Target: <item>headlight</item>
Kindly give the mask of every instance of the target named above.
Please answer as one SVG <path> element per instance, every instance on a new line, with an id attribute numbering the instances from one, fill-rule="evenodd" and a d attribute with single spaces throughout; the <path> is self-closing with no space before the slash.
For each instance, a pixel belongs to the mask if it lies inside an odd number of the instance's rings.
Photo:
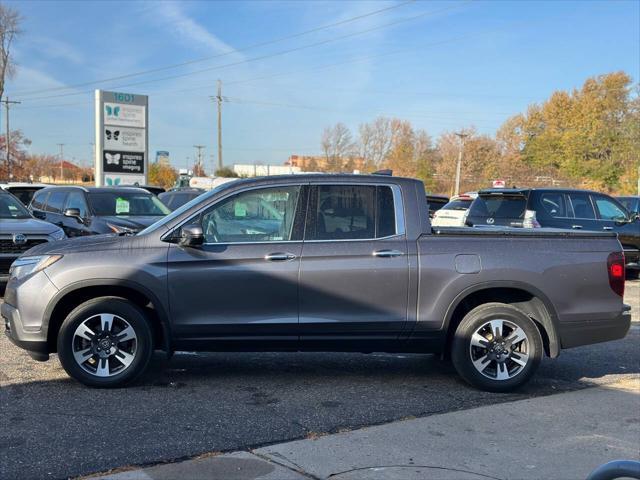
<path id="1" fill-rule="evenodd" d="M 54 241 L 65 239 L 66 237 L 64 230 L 60 229 L 55 231 L 49 235 Z"/>
<path id="2" fill-rule="evenodd" d="M 13 278 L 19 279 L 31 274 L 41 271 L 48 267 L 62 258 L 62 255 L 40 255 L 38 256 L 27 256 L 16 259 L 11 266 L 10 271 L 10 277 Z"/>
<path id="3" fill-rule="evenodd" d="M 114 233 L 121 234 L 135 234 L 136 232 L 135 230 L 122 226 L 109 223 L 107 223 L 107 225 Z"/>

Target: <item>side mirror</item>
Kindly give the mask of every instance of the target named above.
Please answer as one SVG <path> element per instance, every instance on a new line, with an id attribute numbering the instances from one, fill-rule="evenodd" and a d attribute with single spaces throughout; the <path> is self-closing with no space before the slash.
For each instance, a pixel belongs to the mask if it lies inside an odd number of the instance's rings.
<path id="1" fill-rule="evenodd" d="M 181 228 L 181 233 L 178 244 L 184 247 L 194 247 L 201 246 L 204 242 L 204 235 L 202 227 L 199 225 L 188 225 Z"/>
<path id="2" fill-rule="evenodd" d="M 64 211 L 64 216 L 74 218 L 80 223 L 83 223 L 83 219 L 80 215 L 80 210 L 76 208 L 69 208 L 65 210 Z"/>

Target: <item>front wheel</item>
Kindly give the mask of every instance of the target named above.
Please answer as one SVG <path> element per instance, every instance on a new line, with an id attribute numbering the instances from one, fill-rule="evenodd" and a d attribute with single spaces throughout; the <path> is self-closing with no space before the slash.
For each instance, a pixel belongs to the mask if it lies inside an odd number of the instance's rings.
<path id="1" fill-rule="evenodd" d="M 152 336 L 150 327 L 144 314 L 138 306 L 124 299 L 115 297 L 103 297 L 87 301 L 73 310 L 62 324 L 58 337 L 57 344 L 59 358 L 63 367 L 70 376 L 88 386 L 97 387 L 120 387 L 132 381 L 144 371 L 152 355 Z"/>
<path id="2" fill-rule="evenodd" d="M 452 359 L 455 367 L 462 378 L 479 389 L 495 392 L 506 392 L 514 390 L 528 381 L 535 372 L 542 358 L 543 347 L 541 335 L 535 323 L 523 312 L 515 307 L 500 303 L 489 303 L 475 308 L 466 315 L 456 330 L 452 345 Z"/>

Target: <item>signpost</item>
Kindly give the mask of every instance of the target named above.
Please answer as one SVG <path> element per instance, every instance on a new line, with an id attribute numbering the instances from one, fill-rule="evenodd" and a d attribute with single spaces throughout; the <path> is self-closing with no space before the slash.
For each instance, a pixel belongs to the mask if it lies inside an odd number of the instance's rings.
<path id="1" fill-rule="evenodd" d="M 95 90 L 95 136 L 96 140 L 95 177 L 96 186 L 132 185 L 136 184 L 143 185 L 148 183 L 148 96 Z"/>

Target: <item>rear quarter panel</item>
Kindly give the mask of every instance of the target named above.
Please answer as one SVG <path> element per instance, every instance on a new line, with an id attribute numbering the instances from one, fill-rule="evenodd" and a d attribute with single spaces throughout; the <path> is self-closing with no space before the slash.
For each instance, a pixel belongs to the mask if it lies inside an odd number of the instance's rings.
<path id="1" fill-rule="evenodd" d="M 604 320 L 617 317 L 622 309 L 622 299 L 612 291 L 609 285 L 607 266 L 607 256 L 614 251 L 620 251 L 621 247 L 616 238 L 526 237 L 459 235 L 424 235 L 418 239 L 418 258 L 419 270 L 416 333 L 443 329 L 452 309 L 466 294 L 479 289 L 495 287 L 510 287 L 523 289 L 538 297 L 545 303 L 559 334 L 566 323 Z M 477 256 L 480 267 L 478 273 L 459 273 L 456 269 L 456 256 L 463 254 Z"/>

